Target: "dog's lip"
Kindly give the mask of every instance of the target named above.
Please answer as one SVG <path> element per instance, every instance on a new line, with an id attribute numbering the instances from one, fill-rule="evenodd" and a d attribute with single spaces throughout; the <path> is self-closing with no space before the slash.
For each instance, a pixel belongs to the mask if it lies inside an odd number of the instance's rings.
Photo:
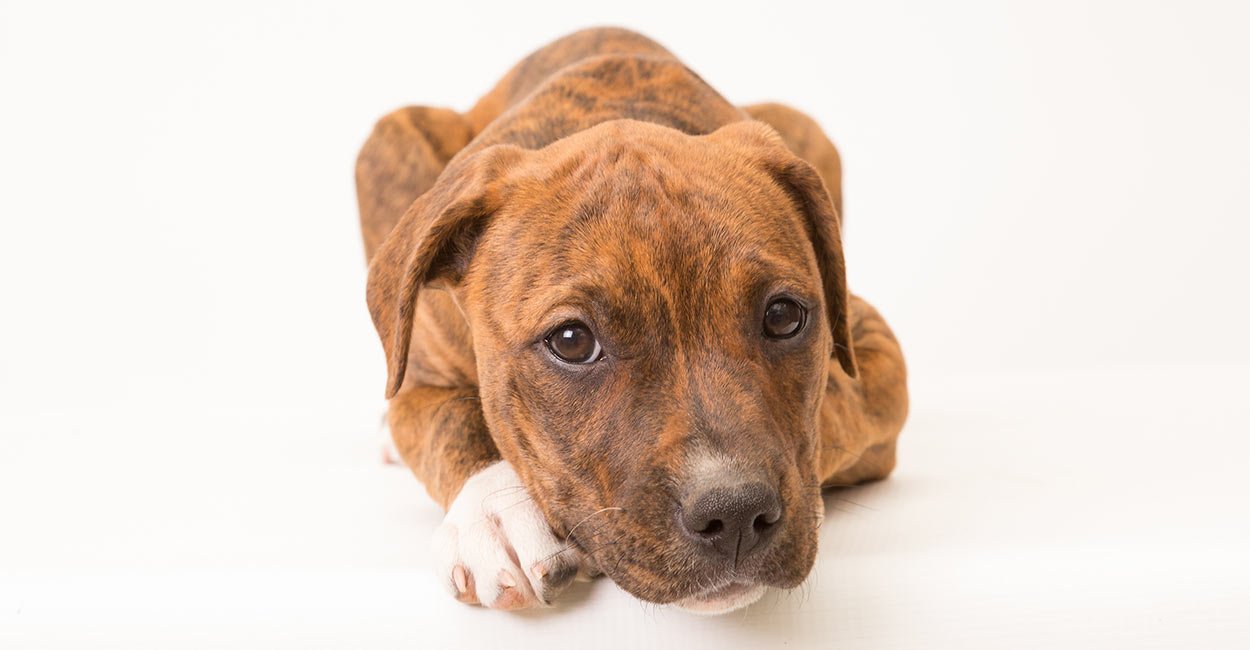
<path id="1" fill-rule="evenodd" d="M 675 606 L 687 611 L 703 614 L 721 614 L 744 607 L 753 603 L 759 599 L 767 589 L 766 585 L 750 582 L 731 581 L 721 586 L 711 589 L 675 602 Z"/>

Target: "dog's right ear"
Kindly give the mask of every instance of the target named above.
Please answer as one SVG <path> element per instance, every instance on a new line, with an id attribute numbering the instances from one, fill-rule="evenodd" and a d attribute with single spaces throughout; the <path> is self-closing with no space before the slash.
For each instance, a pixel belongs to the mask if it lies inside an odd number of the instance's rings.
<path id="1" fill-rule="evenodd" d="M 725 125 L 707 137 L 736 140 L 754 147 L 759 164 L 789 196 L 805 218 L 807 233 L 813 247 L 824 287 L 828 321 L 832 332 L 833 354 L 846 374 L 853 378 L 858 377 L 857 363 L 854 354 L 850 325 L 850 300 L 846 282 L 845 263 L 841 243 L 841 222 L 830 194 L 818 172 L 809 164 L 790 151 L 776 131 L 762 122 L 746 120 Z"/>
<path id="2" fill-rule="evenodd" d="M 431 188 L 415 200 L 375 254 L 369 266 L 367 300 L 372 319 L 384 347 L 388 370 L 386 398 L 394 397 L 403 383 L 418 294 L 422 286 L 436 279 L 459 280 L 465 272 L 475 244 L 489 218 L 502 204 L 506 192 L 500 179 L 526 154 L 522 148 L 508 145 L 495 145 L 451 162 Z"/>

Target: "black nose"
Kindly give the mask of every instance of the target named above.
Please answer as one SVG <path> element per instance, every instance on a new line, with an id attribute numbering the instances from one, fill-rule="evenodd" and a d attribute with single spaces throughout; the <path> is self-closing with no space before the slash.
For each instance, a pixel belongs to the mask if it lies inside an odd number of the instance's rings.
<path id="1" fill-rule="evenodd" d="M 710 542 L 711 546 L 737 563 L 738 559 L 759 548 L 763 548 L 779 526 L 781 511 L 779 498 L 776 491 L 760 483 L 750 483 L 733 486 L 712 488 L 694 495 L 682 502 L 681 522 L 689 534 L 697 539 Z"/>

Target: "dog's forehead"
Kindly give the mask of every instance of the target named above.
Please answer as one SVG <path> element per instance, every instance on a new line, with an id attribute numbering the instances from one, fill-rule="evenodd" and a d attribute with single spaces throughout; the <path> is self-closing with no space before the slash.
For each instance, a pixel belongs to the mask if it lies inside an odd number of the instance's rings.
<path id="1" fill-rule="evenodd" d="M 707 137 L 691 136 L 651 125 L 632 124 L 592 129 L 581 142 L 563 143 L 534 155 L 527 173 L 512 183 L 504 236 L 518 250 L 530 248 L 537 258 L 553 257 L 564 266 L 618 264 L 629 270 L 649 262 L 675 269 L 682 266 L 693 275 L 737 261 L 748 270 L 760 265 L 803 270 L 813 258 L 803 219 L 789 195 L 741 147 L 727 146 Z"/>
<path id="2" fill-rule="evenodd" d="M 802 217 L 785 192 L 741 160 L 717 160 L 714 150 L 618 140 L 583 155 L 540 161 L 550 166 L 514 185 L 491 236 L 491 268 L 514 270 L 510 279 L 494 286 L 498 298 L 515 306 L 521 327 L 545 323 L 557 305 L 590 305 L 612 322 L 694 333 L 709 327 L 730 327 L 730 322 L 706 324 L 703 315 L 734 308 L 769 290 L 784 288 L 818 300 L 820 276 Z"/>

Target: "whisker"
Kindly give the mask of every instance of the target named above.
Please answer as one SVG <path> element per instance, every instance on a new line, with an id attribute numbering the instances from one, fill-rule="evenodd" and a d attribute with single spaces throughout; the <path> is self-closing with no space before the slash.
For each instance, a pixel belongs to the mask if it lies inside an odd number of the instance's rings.
<path id="1" fill-rule="evenodd" d="M 506 510 L 523 504 L 532 501 L 533 497 L 527 493 L 526 493 L 524 497 L 519 499 L 516 501 L 505 506 L 495 509 L 494 514 L 497 514 Z"/>
<path id="2" fill-rule="evenodd" d="M 499 494 L 507 492 L 514 492 L 525 489 L 525 485 L 515 485 L 513 486 L 509 486 L 497 489 L 483 496 L 483 502 L 487 499 Z"/>
<path id="3" fill-rule="evenodd" d="M 532 496 L 525 492 L 523 498 L 502 507 L 491 509 L 487 507 L 486 502 L 493 497 L 502 493 L 509 492 L 513 494 L 519 491 L 524 491 L 524 486 L 509 486 L 492 492 L 484 496 L 481 501 L 481 508 L 487 515 L 480 519 L 475 523 L 481 523 L 489 520 L 491 516 L 525 503 L 532 500 Z"/>
<path id="4" fill-rule="evenodd" d="M 441 416 L 443 410 L 454 402 L 465 401 L 480 401 L 480 398 L 476 395 L 462 395 L 460 396 L 452 397 L 442 401 L 433 407 L 433 414 L 436 416 Z"/>
<path id="5" fill-rule="evenodd" d="M 623 511 L 623 508 L 619 507 L 604 507 L 588 515 L 571 528 L 565 537 L 572 537 L 577 528 L 594 516 L 601 513 L 611 511 Z"/>
<path id="6" fill-rule="evenodd" d="M 817 483 L 815 484 L 802 484 L 801 487 L 806 488 L 817 488 L 821 489 L 830 488 L 850 488 L 861 487 L 867 483 Z"/>
<path id="7" fill-rule="evenodd" d="M 831 448 L 835 450 L 851 456 L 858 462 L 863 460 L 862 455 L 853 453 L 843 447 L 835 445 L 831 445 Z"/>
<path id="8" fill-rule="evenodd" d="M 847 498 L 838 497 L 838 500 L 846 502 L 858 507 L 861 508 L 872 511 L 878 511 L 877 509 L 857 502 Z"/>
<path id="9" fill-rule="evenodd" d="M 566 539 L 573 540 L 575 531 L 593 517 L 604 512 L 615 511 L 623 511 L 622 507 L 606 507 L 595 511 L 585 517 L 572 527 L 566 535 Z M 576 543 L 572 543 L 542 559 L 544 561 L 573 549 L 577 546 Z M 593 554 L 593 551 L 589 550 L 587 552 Z"/>

